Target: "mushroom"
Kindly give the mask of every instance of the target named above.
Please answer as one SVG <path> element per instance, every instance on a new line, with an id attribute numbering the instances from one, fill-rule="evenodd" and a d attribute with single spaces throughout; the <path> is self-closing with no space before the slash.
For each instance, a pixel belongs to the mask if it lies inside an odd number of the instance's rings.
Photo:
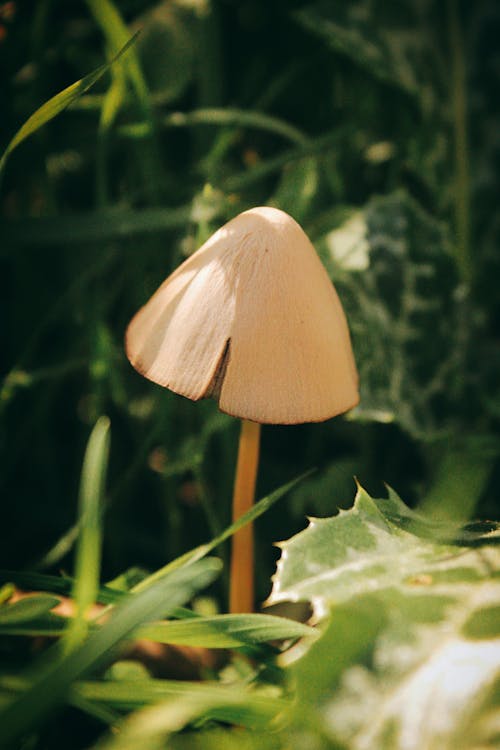
<path id="1" fill-rule="evenodd" d="M 323 421 L 348 410 L 359 402 L 358 379 L 346 319 L 337 294 L 310 241 L 298 223 L 283 211 L 269 207 L 258 207 L 241 213 L 213 234 L 204 245 L 167 278 L 148 302 L 132 319 L 126 334 L 126 351 L 131 364 L 145 377 L 190 399 L 214 398 L 222 411 L 242 419 L 233 501 L 233 520 L 252 507 L 257 472 L 261 423 L 292 424 Z M 253 606 L 253 541 L 251 525 L 247 525 L 234 535 L 232 550 L 230 612 L 252 611 Z"/>

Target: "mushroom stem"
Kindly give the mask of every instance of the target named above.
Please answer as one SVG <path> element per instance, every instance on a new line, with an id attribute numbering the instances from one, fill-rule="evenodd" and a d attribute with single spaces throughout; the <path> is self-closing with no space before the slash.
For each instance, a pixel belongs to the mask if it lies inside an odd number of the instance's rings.
<path id="1" fill-rule="evenodd" d="M 233 535 L 232 544 L 230 587 L 230 613 L 236 613 L 253 612 L 254 603 L 254 561 L 253 524 L 248 524 Z M 259 423 L 243 419 L 241 426 L 236 473 L 233 496 L 233 523 L 253 506 L 259 458 L 260 428 Z"/>

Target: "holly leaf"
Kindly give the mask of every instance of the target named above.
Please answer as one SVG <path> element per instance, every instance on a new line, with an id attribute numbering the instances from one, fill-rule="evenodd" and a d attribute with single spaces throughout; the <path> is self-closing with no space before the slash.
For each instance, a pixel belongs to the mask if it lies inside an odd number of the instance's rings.
<path id="1" fill-rule="evenodd" d="M 444 524 L 428 522 L 424 527 L 425 539 L 407 529 L 422 531 L 423 518 L 408 508 L 392 491 L 387 500 L 374 500 L 360 487 L 353 508 L 332 518 L 312 519 L 308 528 L 280 545 L 282 551 L 270 601 L 309 600 L 325 623 L 323 634 L 289 668 L 297 693 L 292 720 L 310 728 L 312 738 L 319 725 L 327 746 L 361 750 L 465 750 L 478 747 L 484 750 L 498 748 L 500 696 L 500 552 L 491 542 L 497 538 L 498 530 L 469 529 L 465 534 L 453 529 L 447 536 L 461 546 L 441 541 Z M 475 546 L 466 547 L 467 533 Z"/>
<path id="2" fill-rule="evenodd" d="M 393 489 L 388 487 L 388 498 L 382 498 L 374 500 L 387 519 L 398 526 L 418 536 L 446 544 L 450 544 L 467 547 L 481 546 L 487 544 L 500 544 L 500 523 L 496 521 L 483 520 L 462 524 L 456 524 L 438 519 L 427 517 L 410 509 L 401 499 Z"/>
<path id="3" fill-rule="evenodd" d="M 329 518 L 310 518 L 308 528 L 278 545 L 282 552 L 273 581 L 269 604 L 285 601 L 310 601 L 318 617 L 325 615 L 330 608 L 362 594 L 397 586 L 410 591 L 416 586 L 431 585 L 446 591 L 447 581 L 461 580 L 464 584 L 469 581 L 481 580 L 484 576 L 485 554 L 492 554 L 496 565 L 500 556 L 496 550 L 478 552 L 439 541 L 439 524 L 433 527 L 430 523 L 424 526 L 428 539 L 405 530 L 415 523 L 420 531 L 420 515 L 413 513 L 393 492 L 388 500 L 373 500 L 363 488 L 359 486 L 353 507 L 349 511 L 340 510 L 336 516 Z M 493 533 L 473 536 L 474 542 L 496 540 L 498 530 Z"/>
<path id="4" fill-rule="evenodd" d="M 500 705 L 500 583 L 486 578 L 464 586 L 460 581 L 450 585 L 446 594 L 434 589 L 433 585 L 404 589 L 394 587 L 373 593 L 364 593 L 335 608 L 325 633 L 292 668 L 300 703 L 305 711 L 311 711 L 322 724 L 332 745 L 356 750 L 468 750 L 475 748 L 494 750 L 500 738 L 498 718 Z"/>
<path id="5" fill-rule="evenodd" d="M 350 215 L 345 223 L 324 237 L 318 248 L 339 293 L 349 321 L 360 382 L 361 403 L 352 413 L 352 418 L 369 421 L 396 422 L 410 434 L 419 438 L 439 435 L 445 426 L 455 423 L 461 385 L 457 380 L 460 370 L 457 365 L 460 349 L 460 316 L 464 314 L 464 301 L 456 291 L 453 262 L 446 250 L 450 243 L 446 227 L 431 216 L 403 190 L 372 198 L 362 210 Z"/>

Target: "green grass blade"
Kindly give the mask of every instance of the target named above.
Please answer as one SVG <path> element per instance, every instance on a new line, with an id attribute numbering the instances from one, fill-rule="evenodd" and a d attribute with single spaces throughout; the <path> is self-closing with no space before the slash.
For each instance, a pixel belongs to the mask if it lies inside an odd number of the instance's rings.
<path id="1" fill-rule="evenodd" d="M 29 596 L 14 603 L 0 606 L 0 629 L 5 625 L 9 626 L 27 622 L 47 613 L 60 602 L 59 598 L 47 594 Z"/>
<path id="2" fill-rule="evenodd" d="M 11 597 L 15 590 L 15 587 L 12 582 L 2 582 L 0 585 L 0 605 L 1 605 L 8 601 Z"/>
<path id="3" fill-rule="evenodd" d="M 114 728 L 118 725 L 122 718 L 121 714 L 110 709 L 103 705 L 96 704 L 95 702 L 87 700 L 81 696 L 76 696 L 72 693 L 71 700 L 72 705 L 101 722 Z"/>
<path id="4" fill-rule="evenodd" d="M 201 707 L 206 705 L 210 712 L 210 718 L 244 726 L 264 726 L 288 706 L 288 702 L 279 695 L 257 690 L 248 690 L 238 685 L 224 685 L 213 682 L 195 682 L 151 679 L 145 680 L 96 682 L 79 682 L 74 687 L 74 693 L 96 703 L 104 704 L 112 709 L 131 710 L 157 703 L 161 701 L 177 700 L 180 704 L 195 701 L 200 704 L 200 709 L 195 715 L 209 718 Z"/>
<path id="5" fill-rule="evenodd" d="M 189 222 L 193 220 L 193 206 L 189 204 L 173 208 L 152 208 L 137 210 L 108 209 L 90 212 L 86 214 L 69 216 L 25 218 L 15 221 L 4 221 L 0 227 L 0 257 L 10 251 L 11 246 L 21 246 L 32 249 L 41 246 L 56 246 L 69 248 L 75 245 L 81 245 L 112 240 L 127 240 L 138 235 L 150 235 L 185 226 Z M 209 218 L 216 218 L 220 212 L 215 212 Z"/>
<path id="6" fill-rule="evenodd" d="M 286 618 L 262 614 L 248 614 L 244 615 L 219 615 L 211 617 L 202 617 L 186 620 L 168 621 L 148 624 L 140 627 L 136 634 L 140 638 L 144 638 L 167 644 L 182 645 L 210 648 L 237 648 L 243 645 L 254 645 L 277 640 L 294 639 L 317 634 L 314 629 L 303 624 Z"/>
<path id="7" fill-rule="evenodd" d="M 165 128 L 173 128 L 194 127 L 202 125 L 207 126 L 233 126 L 239 128 L 253 128 L 277 134 L 289 141 L 296 144 L 306 144 L 309 138 L 297 128 L 286 121 L 268 114 L 261 112 L 236 108 L 201 108 L 187 112 L 173 112 L 163 117 L 159 124 Z M 135 138 L 146 137 L 150 132 L 149 123 L 145 122 L 123 124 L 118 130 L 119 134 L 126 137 Z"/>
<path id="8" fill-rule="evenodd" d="M 142 625 L 134 632 L 134 637 L 171 645 L 181 645 L 205 648 L 238 648 L 263 644 L 278 640 L 288 640 L 317 635 L 316 630 L 304 624 L 282 617 L 260 614 L 247 615 L 219 615 L 211 617 L 196 617 L 179 620 L 160 621 Z M 5 635 L 44 636 L 57 637 L 65 633 L 71 620 L 45 611 L 38 614 L 35 611 L 31 617 L 23 612 L 19 613 L 13 612 L 10 619 L 0 619 L 0 634 Z M 93 629 L 99 626 L 89 625 Z"/>
<path id="9" fill-rule="evenodd" d="M 73 590 L 76 612 L 67 636 L 66 647 L 70 648 L 85 638 L 88 628 L 87 616 L 89 608 L 96 602 L 99 586 L 102 535 L 101 520 L 104 502 L 105 482 L 109 454 L 110 422 L 107 417 L 101 417 L 97 422 L 90 436 L 85 454 L 81 479 L 79 501 L 79 519 L 80 533 L 76 552 L 75 579 Z"/>
<path id="10" fill-rule="evenodd" d="M 127 89 L 125 72 L 122 68 L 117 66 L 112 72 L 112 82 L 106 94 L 102 105 L 98 131 L 97 158 L 97 171 L 96 169 L 98 206 L 105 206 L 109 201 L 109 192 L 107 166 L 107 161 L 109 141 L 109 134 L 114 123 L 124 103 Z"/>
<path id="11" fill-rule="evenodd" d="M 149 141 L 139 150 L 139 161 L 143 177 L 145 190 L 153 203 L 158 203 L 161 177 L 158 167 L 159 152 L 154 123 L 154 112 L 147 83 L 142 71 L 138 54 L 134 49 L 124 62 L 123 70 L 137 101 L 141 116 L 148 124 L 150 131 Z M 111 50 L 115 51 L 120 48 L 130 33 L 117 5 L 110 0 L 87 0 L 87 5 L 94 19 L 102 31 Z M 103 164 L 101 162 L 101 183 L 98 188 L 101 192 L 101 199 L 106 197 L 103 192 L 102 175 Z M 102 136 L 99 145 L 103 146 Z"/>
<path id="12" fill-rule="evenodd" d="M 109 660 L 112 651 L 118 643 L 129 636 L 142 623 L 164 616 L 190 599 L 194 593 L 210 584 L 221 570 L 221 563 L 215 559 L 208 559 L 178 571 L 164 578 L 154 586 L 138 595 L 129 598 L 112 614 L 108 622 L 90 635 L 86 641 L 63 659 L 53 660 L 36 675 L 28 689 L 7 705 L 0 717 L 0 746 L 7 746 L 41 723 L 47 715 L 64 702 L 73 682 Z"/>
<path id="13" fill-rule="evenodd" d="M 30 614 L 30 618 L 8 621 L 0 620 L 0 635 L 19 636 L 23 636 L 32 638 L 39 637 L 48 637 L 57 638 L 64 634 L 68 628 L 68 624 L 72 621 L 67 618 L 48 612 L 38 615 Z"/>
<path id="14" fill-rule="evenodd" d="M 69 553 L 75 544 L 79 534 L 79 527 L 77 522 L 63 533 L 61 537 L 57 540 L 36 564 L 36 568 L 44 570 L 43 569 L 54 567 L 60 562 L 63 557 Z"/>
<path id="15" fill-rule="evenodd" d="M 74 579 L 67 576 L 53 576 L 45 574 L 20 571 L 0 570 L 0 584 L 12 583 L 22 589 L 46 591 L 62 595 L 71 594 L 74 586 Z M 123 602 L 128 595 L 127 591 L 116 589 L 108 585 L 101 585 L 97 591 L 96 601 L 102 604 L 111 605 Z M 189 609 L 182 607 L 175 607 L 170 614 L 173 617 L 181 619 L 192 619 L 200 616 Z"/>
<path id="16" fill-rule="evenodd" d="M 106 38 L 113 52 L 119 51 L 130 37 L 130 32 L 115 5 L 109 0 L 87 0 L 87 4 L 93 16 Z M 148 89 L 139 64 L 139 59 L 134 49 L 128 57 L 124 65 L 126 71 L 138 98 L 148 111 L 150 109 Z"/>
<path id="17" fill-rule="evenodd" d="M 251 509 L 209 542 L 199 546 L 182 555 L 143 580 L 131 590 L 135 592 L 141 591 L 152 585 L 158 578 L 201 559 L 211 552 L 245 525 L 254 521 L 300 482 L 313 472 L 310 470 L 284 485 L 254 505 Z"/>
<path id="18" fill-rule="evenodd" d="M 0 178 L 3 172 L 8 156 L 18 145 L 69 106 L 100 79 L 105 72 L 129 49 L 136 39 L 137 33 L 126 42 L 112 59 L 54 96 L 37 109 L 19 129 L 6 148 L 0 160 Z"/>
<path id="19" fill-rule="evenodd" d="M 47 591 L 58 594 L 68 595 L 73 591 L 74 583 L 74 579 L 67 576 L 55 576 L 34 572 L 15 571 L 2 569 L 0 572 L 0 584 L 10 582 L 22 589 L 33 590 Z M 101 585 L 98 590 L 96 598 L 100 602 L 104 604 L 113 604 L 123 599 L 124 593 L 111 588 L 109 586 Z"/>

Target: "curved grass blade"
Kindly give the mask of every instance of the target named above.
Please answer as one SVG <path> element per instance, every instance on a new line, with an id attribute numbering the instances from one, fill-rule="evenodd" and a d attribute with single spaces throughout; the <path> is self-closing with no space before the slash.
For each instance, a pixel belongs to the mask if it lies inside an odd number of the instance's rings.
<path id="1" fill-rule="evenodd" d="M 22 623 L 28 623 L 33 620 L 50 612 L 51 609 L 60 603 L 60 599 L 50 595 L 43 594 L 29 596 L 10 604 L 4 605 L 0 607 L 0 633 L 4 626 L 10 627 L 14 627 Z"/>
<path id="2" fill-rule="evenodd" d="M 316 630 L 304 624 L 282 617 L 260 614 L 247 615 L 219 615 L 212 617 L 195 617 L 178 620 L 160 621 L 140 626 L 134 633 L 134 638 L 145 639 L 168 645 L 192 646 L 197 648 L 232 649 L 263 644 L 274 641 L 293 640 L 318 635 Z M 64 634 L 72 620 L 46 611 L 39 613 L 12 612 L 10 619 L 0 619 L 0 635 L 13 635 L 58 637 Z M 89 629 L 95 629 L 95 625 L 90 624 Z"/>
<path id="3" fill-rule="evenodd" d="M 22 589 L 47 592 L 64 595 L 68 595 L 72 593 L 74 585 L 74 579 L 67 576 L 55 576 L 33 572 L 0 570 L 0 585 L 12 583 Z M 102 585 L 97 589 L 96 600 L 99 604 L 111 605 L 124 602 L 128 595 L 128 591 L 116 589 L 108 585 Z M 180 619 L 191 619 L 201 617 L 191 610 L 183 607 L 174 607 L 169 616 Z"/>
<path id="4" fill-rule="evenodd" d="M 96 22 L 100 27 L 113 51 L 123 50 L 129 36 L 129 31 L 117 7 L 109 0 L 87 0 L 87 5 Z M 150 108 L 148 89 L 140 66 L 137 54 L 134 50 L 126 62 L 125 69 L 137 96 L 148 112 Z M 138 31 L 133 38 L 137 36 Z"/>
<path id="5" fill-rule="evenodd" d="M 165 128 L 172 128 L 195 127 L 200 125 L 211 126 L 233 126 L 239 128 L 247 127 L 274 133 L 295 144 L 302 144 L 307 143 L 308 137 L 293 125 L 282 119 L 262 112 L 231 107 L 221 108 L 213 107 L 196 109 L 189 112 L 172 112 L 162 118 L 159 124 Z M 145 122 L 123 124 L 117 131 L 121 136 L 132 138 L 139 138 L 147 136 L 150 132 L 150 124 Z"/>
<path id="6" fill-rule="evenodd" d="M 149 588 L 158 578 L 201 559 L 211 552 L 225 541 L 241 528 L 256 519 L 264 513 L 276 502 L 315 470 L 310 470 L 284 485 L 254 505 L 251 509 L 209 542 L 201 545 L 191 550 L 172 561 L 165 566 L 143 580 L 131 590 L 137 592 Z"/>
<path id="7" fill-rule="evenodd" d="M 200 617 L 187 620 L 167 621 L 148 624 L 140 627 L 136 634 L 140 638 L 144 638 L 167 644 L 180 645 L 209 648 L 237 648 L 243 645 L 255 645 L 276 640 L 285 640 L 317 635 L 317 631 L 307 625 L 286 618 L 263 614 L 223 615 L 209 617 Z"/>
<path id="8" fill-rule="evenodd" d="M 7 159 L 11 152 L 23 141 L 69 106 L 80 96 L 98 81 L 102 76 L 131 46 L 137 38 L 137 32 L 118 52 L 110 61 L 102 65 L 86 76 L 71 85 L 51 98 L 32 114 L 16 133 L 5 150 L 0 160 L 0 179 L 4 170 Z"/>
<path id="9" fill-rule="evenodd" d="M 36 572 L 32 572 L 5 570 L 0 570 L 0 584 L 10 582 L 21 589 L 28 590 L 33 590 L 46 591 L 57 594 L 68 595 L 72 592 L 74 585 L 74 579 L 67 576 L 55 576 Z M 99 587 L 96 598 L 100 603 L 107 604 L 114 604 L 123 599 L 124 595 L 122 591 L 117 590 L 105 585 Z"/>
<path id="10" fill-rule="evenodd" d="M 178 710 L 184 705 L 194 704 L 196 710 L 187 723 L 191 722 L 194 718 L 212 719 L 250 728 L 265 727 L 289 706 L 289 702 L 279 694 L 253 689 L 249 690 L 239 685 L 224 685 L 213 682 L 192 683 L 191 681 L 149 680 L 86 682 L 77 683 L 74 687 L 74 693 L 98 704 L 103 704 L 112 709 L 129 710 L 146 707 L 142 714 L 134 713 L 133 717 L 146 716 L 149 711 L 157 708 L 161 712 L 160 706 L 165 707 L 174 702 Z M 145 724 L 143 740 L 164 722 Z M 179 731 L 184 726 L 184 722 L 179 726 L 169 726 L 169 720 L 161 730 Z M 126 747 L 143 747 L 143 743 L 139 742 Z M 129 725 L 129 721 L 121 725 L 124 732 Z"/>

